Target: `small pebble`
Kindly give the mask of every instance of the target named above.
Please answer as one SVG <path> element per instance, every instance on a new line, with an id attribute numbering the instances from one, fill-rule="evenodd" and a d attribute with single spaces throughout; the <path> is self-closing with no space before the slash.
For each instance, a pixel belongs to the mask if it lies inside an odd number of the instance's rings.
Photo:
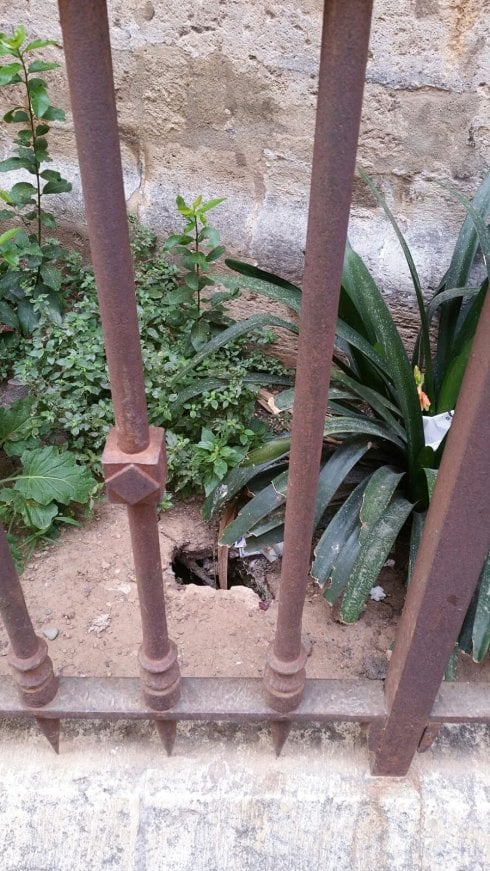
<path id="1" fill-rule="evenodd" d="M 59 629 L 54 626 L 48 626 L 43 629 L 43 634 L 48 640 L 53 641 L 58 637 L 59 633 Z"/>

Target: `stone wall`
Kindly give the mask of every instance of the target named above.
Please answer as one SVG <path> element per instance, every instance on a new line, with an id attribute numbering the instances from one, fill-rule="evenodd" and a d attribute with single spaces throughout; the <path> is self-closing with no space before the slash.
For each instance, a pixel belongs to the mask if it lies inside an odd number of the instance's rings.
<path id="1" fill-rule="evenodd" d="M 110 0 L 109 9 L 127 193 L 131 209 L 162 234 L 176 228 L 174 201 L 176 193 L 227 197 L 215 215 L 230 251 L 259 261 L 261 265 L 297 278 L 301 277 L 315 105 L 322 3 L 318 0 L 293 3 L 289 0 L 218 0 L 179 2 L 175 0 Z M 430 288 L 442 275 L 463 212 L 436 183 L 444 179 L 471 195 L 486 169 L 490 151 L 490 90 L 483 71 L 490 69 L 488 0 L 376 0 L 360 143 L 359 160 L 383 189 L 410 242 L 425 285 Z M 402 310 L 412 305 L 409 276 L 394 235 L 360 181 L 355 186 L 351 226 L 352 241 Z M 74 182 L 74 196 L 59 199 L 60 222 L 71 232 L 84 229 L 72 124 L 68 113 L 66 124 L 58 124 L 51 147 L 57 163 Z M 3 15 L 3 30 L 21 22 L 35 36 L 58 36 L 57 5 L 53 0 L 11 0 Z M 69 108 L 64 72 L 55 75 L 51 91 L 54 101 Z M 0 151 L 7 153 L 9 130 L 1 129 Z"/>

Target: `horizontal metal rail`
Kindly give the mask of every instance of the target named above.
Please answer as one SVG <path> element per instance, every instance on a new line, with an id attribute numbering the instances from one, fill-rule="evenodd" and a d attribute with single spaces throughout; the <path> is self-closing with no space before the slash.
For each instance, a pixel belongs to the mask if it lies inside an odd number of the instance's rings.
<path id="1" fill-rule="evenodd" d="M 145 704 L 138 678 L 120 677 L 103 678 L 81 677 L 60 677 L 57 696 L 41 710 L 44 719 L 101 719 L 112 720 L 127 719 L 207 721 L 246 721 L 250 722 L 286 720 L 293 723 L 352 721 L 367 723 L 383 720 L 387 714 L 382 681 L 318 679 L 306 679 L 304 698 L 297 708 L 284 715 L 269 707 L 264 696 L 263 684 L 260 678 L 182 678 L 182 690 L 180 699 L 170 711 L 156 711 Z M 490 722 L 490 685 L 481 683 L 444 683 L 439 691 L 429 718 L 430 723 Z M 39 710 L 26 708 L 19 699 L 14 679 L 3 677 L 0 681 L 0 718 L 39 717 Z"/>

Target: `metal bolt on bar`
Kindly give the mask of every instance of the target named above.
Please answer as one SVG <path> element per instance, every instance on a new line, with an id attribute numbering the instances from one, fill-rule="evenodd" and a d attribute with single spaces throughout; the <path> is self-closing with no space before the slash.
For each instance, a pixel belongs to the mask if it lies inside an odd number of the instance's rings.
<path id="1" fill-rule="evenodd" d="M 476 586 L 484 560 L 490 548 L 490 526 L 488 520 L 488 496 L 490 481 L 490 456 L 488 448 L 488 435 L 490 431 L 490 296 L 487 295 L 478 326 L 424 529 L 416 562 L 387 674 L 385 686 L 388 715 L 383 728 L 378 725 L 370 743 L 374 755 L 372 768 L 373 774 L 401 776 L 405 774 L 418 747 L 422 750 L 430 744 L 431 735 L 426 726 L 448 662 Z"/>
<path id="2" fill-rule="evenodd" d="M 322 451 L 324 421 L 350 204 L 368 50 L 372 5 L 371 0 L 325 0 L 315 138 L 314 145 L 302 301 L 285 527 L 285 541 L 275 642 L 268 654 L 265 677 L 266 696 L 272 708 L 285 713 L 295 709 L 300 702 L 304 692 L 306 653 L 301 643 L 301 624 L 309 567 L 315 499 Z"/>
<path id="3" fill-rule="evenodd" d="M 46 642 L 35 634 L 27 609 L 22 589 L 10 552 L 4 528 L 0 524 L 0 614 L 4 623 L 10 644 L 7 656 L 8 663 L 13 673 L 21 701 L 28 708 L 40 708 L 52 701 L 56 695 L 58 688 L 58 679 L 54 673 Z M 59 744 L 59 720 L 46 723 L 45 719 L 36 717 L 39 726 L 57 752 Z"/>
<path id="4" fill-rule="evenodd" d="M 164 488 L 166 472 L 164 430 L 148 427 L 144 381 L 120 152 L 106 1 L 81 3 L 77 0 L 58 0 L 90 244 L 99 301 L 115 416 L 115 428 L 109 435 L 102 459 L 109 498 L 127 505 L 141 612 L 143 641 L 139 656 L 145 701 L 152 709 L 160 711 L 172 707 L 180 696 L 180 679 L 176 646 L 168 639 L 156 510 Z"/>

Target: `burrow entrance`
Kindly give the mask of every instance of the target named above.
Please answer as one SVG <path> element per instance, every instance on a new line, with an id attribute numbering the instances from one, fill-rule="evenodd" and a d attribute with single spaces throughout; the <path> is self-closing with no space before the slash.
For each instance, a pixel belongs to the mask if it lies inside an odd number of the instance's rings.
<path id="1" fill-rule="evenodd" d="M 188 550 L 185 546 L 177 549 L 174 553 L 171 565 L 177 583 L 181 585 L 194 584 L 200 586 L 209 586 L 214 589 L 220 589 L 219 576 L 219 566 L 216 552 L 209 548 L 204 548 L 197 550 Z M 242 557 L 230 550 L 228 556 L 227 587 L 244 586 L 253 590 L 259 597 L 261 602 L 268 603 L 272 601 L 274 597 L 267 583 L 266 571 L 271 566 L 265 556 L 258 556 Z"/>

